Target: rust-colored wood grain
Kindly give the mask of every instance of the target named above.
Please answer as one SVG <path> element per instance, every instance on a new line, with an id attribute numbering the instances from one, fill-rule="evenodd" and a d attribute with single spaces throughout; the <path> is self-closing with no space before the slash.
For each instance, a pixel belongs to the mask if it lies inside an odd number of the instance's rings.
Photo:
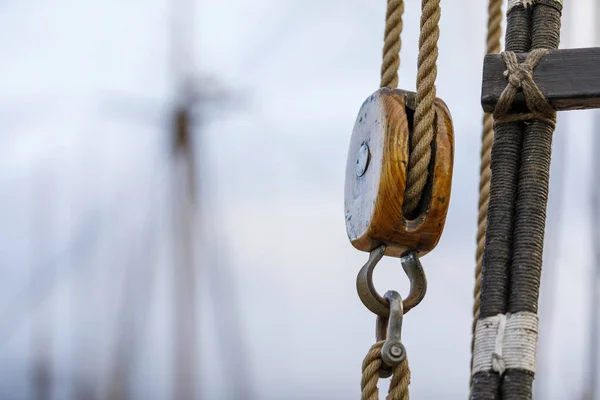
<path id="1" fill-rule="evenodd" d="M 432 250 L 438 243 L 444 226 L 450 197 L 453 162 L 453 126 L 448 108 L 441 99 L 435 99 L 436 123 L 428 181 L 421 203 L 413 215 L 404 215 L 402 209 L 406 184 L 406 175 L 409 157 L 409 132 L 412 128 L 412 121 L 415 105 L 415 94 L 397 89 L 381 88 L 363 103 L 355 124 L 350 145 L 346 171 L 345 204 L 346 227 L 349 239 L 355 248 L 368 252 L 382 244 L 387 244 L 386 255 L 399 256 L 409 251 L 417 250 L 421 256 Z M 356 164 L 361 162 L 359 152 L 368 146 L 368 162 L 363 174 L 359 175 Z"/>

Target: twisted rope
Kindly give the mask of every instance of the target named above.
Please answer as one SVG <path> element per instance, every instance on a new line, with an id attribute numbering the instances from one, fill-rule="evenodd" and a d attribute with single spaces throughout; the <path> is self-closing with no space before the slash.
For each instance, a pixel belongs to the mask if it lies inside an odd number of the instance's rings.
<path id="1" fill-rule="evenodd" d="M 410 138 L 410 153 L 406 187 L 403 208 L 404 214 L 410 214 L 417 208 L 427 181 L 429 163 L 431 159 L 431 143 L 433 139 L 435 114 L 434 101 L 436 96 L 435 83 L 437 72 L 436 64 L 438 55 L 437 43 L 439 38 L 440 0 L 422 0 L 421 33 L 420 31 L 417 82 L 417 93 L 414 132 Z M 381 72 L 381 87 L 397 88 L 398 84 L 398 69 L 400 65 L 401 35 L 403 27 L 402 16 L 404 9 L 404 0 L 388 0 L 387 5 L 382 67 Z"/>
<path id="2" fill-rule="evenodd" d="M 385 341 L 381 340 L 373 345 L 364 359 L 362 367 L 361 392 L 361 400 L 379 400 L 379 393 L 377 385 L 379 378 L 379 371 L 383 362 L 381 359 L 381 350 Z M 394 367 L 389 389 L 386 400 L 409 400 L 410 370 L 406 359 L 398 366 Z"/>
<path id="3" fill-rule="evenodd" d="M 439 22 L 441 13 L 440 0 L 422 0 L 421 31 L 420 29 L 416 105 L 414 120 L 414 131 L 410 139 L 410 152 L 406 187 L 403 208 L 404 214 L 410 214 L 417 208 L 427 181 L 428 169 L 431 157 L 431 143 L 433 139 L 435 114 L 434 103 L 436 96 L 435 82 L 437 75 L 437 69 L 436 65 L 438 56 Z"/>
<path id="4" fill-rule="evenodd" d="M 397 88 L 398 84 L 398 71 L 400 64 L 401 36 L 403 25 L 402 17 L 404 10 L 404 0 L 388 0 L 387 4 L 386 19 L 384 38 L 383 59 L 381 71 L 381 87 Z"/>
<path id="5" fill-rule="evenodd" d="M 493 115 L 484 113 L 483 123 L 481 157 L 479 193 L 479 207 L 477 237 L 476 262 L 474 296 L 472 333 L 473 332 L 471 347 L 473 353 L 475 338 L 475 328 L 479 317 L 481 286 L 481 275 L 485 242 L 487 222 L 488 206 L 490 194 L 490 186 L 491 172 L 490 168 L 491 152 L 494 137 L 493 124 Z M 488 7 L 488 21 L 486 54 L 492 54 L 499 53 L 501 48 L 502 22 L 502 0 L 489 0 Z"/>

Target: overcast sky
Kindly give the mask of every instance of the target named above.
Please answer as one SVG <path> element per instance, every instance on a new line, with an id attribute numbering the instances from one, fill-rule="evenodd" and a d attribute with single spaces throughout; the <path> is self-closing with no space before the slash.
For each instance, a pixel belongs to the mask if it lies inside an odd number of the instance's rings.
<path id="1" fill-rule="evenodd" d="M 213 79 L 230 95 L 226 103 L 207 106 L 198 121 L 202 228 L 198 238 L 200 306 L 199 386 L 205 399 L 225 399 L 237 397 L 230 381 L 248 380 L 255 399 L 359 399 L 361 360 L 374 340 L 374 317 L 360 302 L 355 292 L 355 277 L 368 255 L 354 250 L 346 236 L 343 211 L 343 188 L 347 148 L 358 107 L 378 87 L 385 0 L 198 1 L 192 59 L 198 76 Z M 69 398 L 76 380 L 105 394 L 124 297 L 135 293 L 145 313 L 123 316 L 137 325 L 131 396 L 146 399 L 167 399 L 170 389 L 170 261 L 168 116 L 177 97 L 170 36 L 170 0 L 91 1 L 23 0 L 0 3 L 0 127 L 0 185 L 2 193 L 0 220 L 0 398 L 29 399 L 30 334 L 43 330 L 52 345 L 56 398 Z M 477 207 L 481 113 L 479 97 L 486 14 L 486 1 L 443 1 L 437 93 L 449 106 L 454 120 L 456 149 L 452 196 L 445 232 L 436 250 L 422 259 L 429 281 L 427 298 L 404 319 L 403 336 L 412 370 L 411 395 L 417 399 L 465 399 L 468 393 L 472 294 Z M 543 383 L 538 399 L 574 399 L 581 395 L 585 357 L 588 280 L 591 263 L 589 207 L 593 112 L 561 114 L 555 139 L 541 319 L 539 380 Z M 594 46 L 593 0 L 565 2 L 562 48 Z M 415 88 L 419 16 L 418 2 L 406 2 L 400 87 Z M 374 276 L 379 290 L 408 288 L 398 260 L 384 259 Z M 218 328 L 240 316 L 237 336 L 225 334 Z M 242 346 L 226 340 L 240 336 Z"/>

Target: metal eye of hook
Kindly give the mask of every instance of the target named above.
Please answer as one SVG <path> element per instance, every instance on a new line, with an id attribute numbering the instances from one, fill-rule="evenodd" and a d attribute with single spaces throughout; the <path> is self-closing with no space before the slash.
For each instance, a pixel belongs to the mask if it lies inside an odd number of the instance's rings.
<path id="1" fill-rule="evenodd" d="M 375 267 L 384 254 L 386 246 L 382 245 L 370 252 L 369 260 L 358 273 L 356 284 L 359 297 L 365 306 L 371 311 L 377 315 L 384 317 L 388 317 L 390 313 L 390 306 L 389 301 L 380 295 L 376 290 L 373 283 L 373 272 Z M 401 257 L 402 266 L 410 281 L 410 288 L 409 295 L 402 301 L 404 313 L 406 313 L 420 303 L 425 295 L 427 287 L 427 282 L 425 273 L 415 251 L 407 254 Z"/>

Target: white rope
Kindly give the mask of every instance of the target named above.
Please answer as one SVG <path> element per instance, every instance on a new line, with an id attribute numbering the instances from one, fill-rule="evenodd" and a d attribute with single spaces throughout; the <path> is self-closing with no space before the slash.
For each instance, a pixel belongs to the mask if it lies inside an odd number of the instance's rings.
<path id="1" fill-rule="evenodd" d="M 482 319 L 477 322 L 472 376 L 479 372 L 495 371 L 502 375 L 506 369 L 521 369 L 535 373 L 535 365 L 538 330 L 538 315 L 527 312 L 521 312 L 513 314 L 499 314 L 495 316 Z"/>
<path id="2" fill-rule="evenodd" d="M 536 0 L 509 0 L 508 4 L 507 11 L 508 12 L 514 7 L 518 5 L 522 5 L 526 8 L 531 6 L 536 3 Z M 557 3 L 561 6 L 562 6 L 563 2 L 563 0 L 551 0 Z"/>

